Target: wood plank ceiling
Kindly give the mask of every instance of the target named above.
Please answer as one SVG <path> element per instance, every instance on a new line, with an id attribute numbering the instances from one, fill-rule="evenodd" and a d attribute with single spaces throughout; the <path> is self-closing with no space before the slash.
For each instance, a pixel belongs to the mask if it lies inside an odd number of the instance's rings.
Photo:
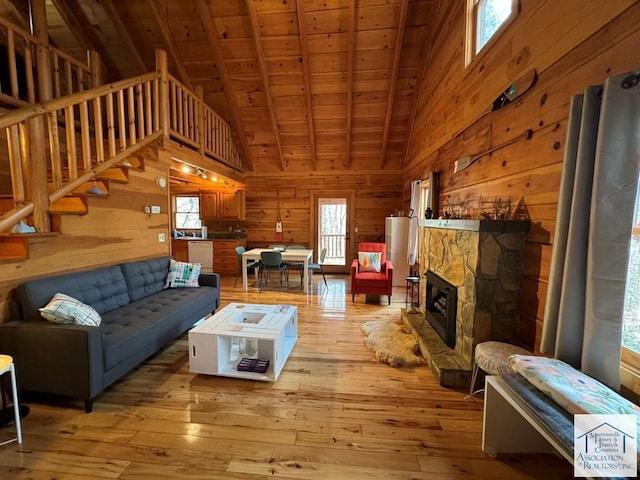
<path id="1" fill-rule="evenodd" d="M 106 81 L 114 81 L 154 69 L 154 50 L 160 48 L 168 52 L 171 73 L 191 88 L 202 86 L 206 102 L 230 123 L 243 156 L 245 170 L 259 173 L 294 172 L 339 172 L 348 169 L 367 171 L 381 169 L 397 170 L 402 168 L 418 84 L 428 52 L 428 39 L 437 1 L 432 0 L 203 0 L 46 0 L 51 42 L 82 59 L 86 48 L 96 50 L 101 56 Z M 26 2 L 11 0 L 17 9 Z"/>

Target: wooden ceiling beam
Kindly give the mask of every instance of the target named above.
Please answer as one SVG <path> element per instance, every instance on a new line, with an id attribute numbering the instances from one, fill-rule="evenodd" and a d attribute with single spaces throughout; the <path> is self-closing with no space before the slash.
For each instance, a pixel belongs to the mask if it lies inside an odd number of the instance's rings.
<path id="1" fill-rule="evenodd" d="M 118 9 L 114 5 L 113 0 L 102 0 L 102 5 L 108 17 L 115 27 L 127 50 L 128 55 L 130 55 L 136 68 L 139 70 L 139 73 L 147 73 L 147 68 L 144 63 L 135 43 L 128 32 L 118 13 Z"/>
<path id="2" fill-rule="evenodd" d="M 380 163 L 382 170 L 385 166 L 386 162 L 386 153 L 390 127 L 395 97 L 395 93 L 397 82 L 399 65 L 402 53 L 402 49 L 408 8 L 408 0 L 402 0 L 396 40 L 394 57 L 391 75 L 390 87 L 386 109 L 385 119 L 380 157 Z"/>
<path id="3" fill-rule="evenodd" d="M 311 152 L 311 162 L 312 170 L 315 171 L 317 167 L 316 147 L 313 114 L 310 74 L 309 67 L 309 58 L 308 54 L 306 28 L 304 20 L 302 0 L 296 0 L 297 14 L 297 18 L 299 30 L 299 34 L 305 90 L 305 94 L 307 111 L 307 117 L 309 132 L 309 136 Z"/>
<path id="4" fill-rule="evenodd" d="M 154 0 L 146 0 L 152 10 L 156 21 L 158 25 L 172 62 L 177 70 L 181 82 L 187 86 L 191 90 L 193 90 L 193 86 L 183 62 L 182 57 L 176 48 L 175 43 L 176 43 L 172 34 L 163 8 Z"/>
<path id="5" fill-rule="evenodd" d="M 260 27 L 258 20 L 254 2 L 253 0 L 245 0 L 246 6 L 249 13 L 253 34 L 254 42 L 258 57 L 258 62 L 263 85 L 263 90 L 265 94 L 271 122 L 271 126 L 275 137 L 277 149 L 280 157 L 282 170 L 286 172 L 286 163 L 283 152 L 275 110 L 271 93 L 269 79 L 267 63 L 261 38 Z"/>
<path id="6" fill-rule="evenodd" d="M 255 171 L 255 161 L 252 154 L 236 100 L 234 97 L 231 82 L 226 72 L 224 58 L 222 54 L 222 49 L 218 39 L 217 29 L 213 20 L 213 14 L 209 0 L 196 0 L 196 5 L 204 26 L 206 34 L 213 58 L 216 65 L 223 88 L 223 92 L 231 113 L 233 122 L 238 133 L 242 149 L 251 171 Z"/>
<path id="7" fill-rule="evenodd" d="M 111 82 L 115 77 L 112 73 L 118 71 L 116 65 L 107 54 L 107 52 L 91 28 L 85 29 L 84 26 L 90 24 L 89 20 L 81 9 L 76 0 L 52 0 L 52 2 L 81 48 L 87 51 L 95 51 L 100 55 L 101 65 L 101 73 L 103 80 L 107 83 Z"/>
<path id="8" fill-rule="evenodd" d="M 353 92 L 353 79 L 355 47 L 356 12 L 355 0 L 350 2 L 349 3 L 349 21 L 350 27 L 348 35 L 348 58 L 347 79 L 346 120 L 346 133 L 345 166 L 347 170 L 350 169 L 351 161 L 350 153 L 351 139 L 352 114 Z"/>

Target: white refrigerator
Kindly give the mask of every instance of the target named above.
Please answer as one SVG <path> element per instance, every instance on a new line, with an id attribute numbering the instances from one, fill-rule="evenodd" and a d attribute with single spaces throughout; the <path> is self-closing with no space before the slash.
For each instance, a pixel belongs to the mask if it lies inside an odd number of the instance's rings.
<path id="1" fill-rule="evenodd" d="M 386 254 L 388 260 L 391 260 L 394 269 L 393 278 L 393 286 L 406 286 L 406 278 L 409 274 L 409 266 L 407 260 L 408 234 L 409 226 L 409 217 L 386 217 L 385 222 L 385 232 Z"/>

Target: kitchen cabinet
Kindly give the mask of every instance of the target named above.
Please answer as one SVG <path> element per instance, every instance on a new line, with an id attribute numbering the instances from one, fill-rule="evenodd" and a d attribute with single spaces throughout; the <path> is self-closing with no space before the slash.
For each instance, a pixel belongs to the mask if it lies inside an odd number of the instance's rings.
<path id="1" fill-rule="evenodd" d="M 220 192 L 220 199 L 219 204 L 220 218 L 224 219 L 245 220 L 245 205 L 246 203 L 244 190 L 239 190 L 234 193 L 230 193 Z"/>
<path id="2" fill-rule="evenodd" d="M 235 247 L 242 246 L 246 248 L 246 239 L 214 239 L 213 243 L 214 259 L 214 272 L 222 274 L 231 274 L 236 275 L 239 271 L 237 256 L 235 251 Z"/>
<path id="3" fill-rule="evenodd" d="M 173 258 L 177 261 L 185 262 L 189 262 L 188 247 L 188 241 L 182 240 L 175 240 L 175 239 L 171 241 L 171 254 Z"/>
<path id="4" fill-rule="evenodd" d="M 202 220 L 207 221 L 223 219 L 226 220 L 245 220 L 246 199 L 244 190 L 239 190 L 235 192 L 214 192 L 201 194 L 200 205 L 200 215 Z"/>
<path id="5" fill-rule="evenodd" d="M 200 216 L 201 220 L 206 221 L 216 220 L 219 219 L 219 192 L 214 192 L 212 193 L 201 194 L 200 199 Z"/>

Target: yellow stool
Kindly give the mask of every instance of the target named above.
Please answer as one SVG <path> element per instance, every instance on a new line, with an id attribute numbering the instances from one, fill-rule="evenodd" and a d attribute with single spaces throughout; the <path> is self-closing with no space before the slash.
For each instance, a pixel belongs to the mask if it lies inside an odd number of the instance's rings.
<path id="1" fill-rule="evenodd" d="M 20 413 L 20 407 L 18 399 L 17 386 L 15 368 L 12 357 L 8 355 L 4 355 L 0 354 L 0 376 L 10 371 L 11 377 L 14 413 L 17 436 L 18 437 L 13 439 L 2 442 L 0 446 L 10 443 L 17 440 L 17 443 L 22 444 L 22 435 Z M 3 395 L 3 402 L 4 400 L 4 393 Z"/>

